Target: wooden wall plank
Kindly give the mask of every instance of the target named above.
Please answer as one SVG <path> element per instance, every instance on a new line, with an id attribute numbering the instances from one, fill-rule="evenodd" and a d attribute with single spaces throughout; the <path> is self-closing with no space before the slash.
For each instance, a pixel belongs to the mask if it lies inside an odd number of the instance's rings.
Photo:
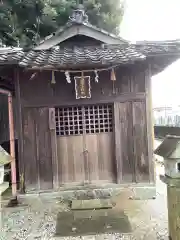
<path id="1" fill-rule="evenodd" d="M 78 136 L 77 139 L 74 135 L 72 139 L 73 147 L 73 162 L 74 168 L 73 166 L 74 172 L 74 181 L 78 183 L 83 183 L 85 179 L 84 163 L 83 152 L 83 136 Z"/>
<path id="2" fill-rule="evenodd" d="M 99 180 L 99 174 L 98 159 L 99 155 L 98 142 L 98 135 L 96 134 L 86 134 L 85 137 L 85 143 L 87 151 L 87 165 L 89 166 L 86 166 L 89 173 L 89 179 L 86 180 L 89 180 L 91 183 L 92 180 L 97 181 Z"/>
<path id="3" fill-rule="evenodd" d="M 23 158 L 25 162 L 25 186 L 26 190 L 30 191 L 35 190 L 43 190 L 52 189 L 53 178 L 52 173 L 53 175 L 52 166 L 52 155 L 51 142 L 49 126 L 49 108 L 23 108 L 23 137 L 24 141 L 23 148 Z"/>
<path id="4" fill-rule="evenodd" d="M 114 110 L 115 112 L 115 148 L 117 167 L 117 177 L 118 183 L 127 182 L 132 182 L 135 180 L 134 177 L 134 169 L 133 148 L 133 140 L 132 119 L 132 102 L 118 103 L 116 101 Z"/>
<path id="5" fill-rule="evenodd" d="M 98 170 L 99 180 L 101 180 L 111 182 L 115 182 L 116 173 L 115 168 L 115 164 L 114 147 L 114 143 L 113 139 L 114 135 L 113 133 L 102 133 L 98 135 L 97 138 L 98 144 L 97 142 L 98 150 L 98 166 L 99 172 Z"/>
<path id="6" fill-rule="evenodd" d="M 148 182 L 149 180 L 149 167 L 148 148 L 147 136 L 146 119 L 146 107 L 145 102 L 133 102 L 133 130 L 134 150 L 135 169 L 136 181 L 137 182 Z"/>
<path id="7" fill-rule="evenodd" d="M 136 68 L 138 69 L 133 69 L 131 72 L 130 79 L 131 77 L 131 92 L 137 93 L 140 92 L 145 92 L 145 72 L 144 68 L 140 67 Z"/>
<path id="8" fill-rule="evenodd" d="M 110 71 L 100 72 L 99 75 L 99 83 L 96 83 L 94 79 L 95 78 L 94 73 L 88 73 L 91 77 L 91 90 L 92 99 L 81 99 L 77 101 L 75 97 L 74 75 L 71 73 L 71 84 L 67 83 L 64 73 L 59 72 L 55 72 L 56 84 L 51 84 L 51 76 L 50 72 L 38 72 L 37 76 L 33 79 L 29 80 L 31 76 L 32 72 L 25 72 L 21 73 L 20 86 L 21 84 L 21 94 L 22 104 L 27 107 L 40 107 L 47 106 L 51 107 L 58 106 L 64 106 L 76 104 L 83 105 L 81 104 L 100 103 L 104 103 L 118 101 L 126 101 L 136 99 L 140 99 L 145 98 L 145 91 L 139 82 L 142 82 L 142 77 L 139 77 L 131 79 L 133 73 L 127 68 L 121 68 L 116 71 L 116 75 L 117 81 L 114 82 L 114 87 L 115 93 L 113 93 L 113 85 L 111 80 L 110 82 Z M 131 90 L 131 84 L 134 84 L 132 88 Z M 133 80 L 133 83 L 130 82 Z"/>
<path id="9" fill-rule="evenodd" d="M 120 113 L 121 131 L 121 135 L 122 153 L 122 157 L 123 161 L 122 168 L 122 178 L 123 182 L 134 182 L 135 178 L 134 167 L 133 150 L 134 152 L 133 145 L 133 135 L 132 116 L 132 104 L 131 102 L 127 102 L 125 103 L 121 103 Z"/>
<path id="10" fill-rule="evenodd" d="M 23 160 L 25 163 L 25 189 L 28 191 L 36 190 L 39 189 L 39 182 L 38 175 L 37 160 L 36 143 L 35 124 L 35 113 L 33 109 L 29 109 L 25 108 L 26 109 L 23 109 L 23 154 Z"/>
<path id="11" fill-rule="evenodd" d="M 98 99 L 94 98 L 88 99 L 80 99 L 77 101 L 74 96 L 74 99 L 70 101 L 67 100 L 67 101 L 62 100 L 62 102 L 60 98 L 50 98 L 48 103 L 46 98 L 46 102 L 45 103 L 44 99 L 40 99 L 36 102 L 35 100 L 29 101 L 24 101 L 22 98 L 22 105 L 25 107 L 53 107 L 62 107 L 67 106 L 65 107 L 72 106 L 80 106 L 84 105 L 85 106 L 91 104 L 107 104 L 117 102 L 123 102 L 132 101 L 145 100 L 146 96 L 145 93 L 123 93 L 125 94 L 118 95 L 114 95 L 110 97 L 106 95 L 104 95 L 100 98 Z"/>
<path id="12" fill-rule="evenodd" d="M 96 134 L 86 134 L 85 139 L 86 143 L 86 147 L 88 151 L 88 165 L 89 163 L 88 169 L 90 177 L 90 181 L 96 181 L 98 184 L 98 181 L 105 181 L 110 183 L 114 182 L 114 177 L 115 171 L 114 167 L 115 161 L 113 153 L 113 134 L 111 133 L 100 133 Z"/>
<path id="13" fill-rule="evenodd" d="M 43 190 L 52 189 L 53 187 L 53 179 L 52 158 L 51 137 L 49 127 L 49 109 L 47 108 L 40 108 L 35 110 L 36 112 L 36 136 L 37 156 L 37 163 L 39 167 L 39 169 L 40 189 Z"/>
<path id="14" fill-rule="evenodd" d="M 68 154 L 67 143 L 68 139 L 65 137 L 57 137 L 57 146 L 58 162 L 58 168 L 59 180 L 59 184 L 61 185 L 65 183 L 69 182 L 68 173 Z"/>
<path id="15" fill-rule="evenodd" d="M 77 148 L 74 148 L 74 146 L 75 138 L 73 137 L 68 136 L 67 146 L 68 160 L 66 164 L 67 164 L 68 174 L 68 182 L 72 183 L 70 182 L 76 182 L 76 178 L 74 177 L 76 177 L 75 168 L 76 160 L 80 158 L 77 157 L 81 155 L 80 154 L 78 150 L 79 145 Z M 76 139 L 77 141 L 79 140 L 77 139 Z"/>
<path id="16" fill-rule="evenodd" d="M 134 167 L 133 150 L 133 137 L 132 118 L 132 104 L 131 102 L 128 102 L 124 103 L 120 103 L 120 120 L 121 134 L 121 138 L 122 158 L 122 181 L 125 182 L 134 182 L 135 178 Z"/>
<path id="17" fill-rule="evenodd" d="M 59 175 L 59 179 L 60 185 L 70 183 L 75 183 L 75 184 L 79 183 L 83 183 L 85 179 L 84 167 L 83 148 L 83 136 L 77 136 L 59 137 L 58 135 L 57 140 L 57 147 L 58 157 Z"/>

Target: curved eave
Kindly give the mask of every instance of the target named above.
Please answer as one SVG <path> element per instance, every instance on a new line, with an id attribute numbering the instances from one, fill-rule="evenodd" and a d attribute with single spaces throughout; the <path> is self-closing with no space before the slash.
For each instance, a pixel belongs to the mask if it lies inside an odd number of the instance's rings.
<path id="1" fill-rule="evenodd" d="M 0 65 L 10 65 L 17 66 L 28 69 L 41 70 L 71 70 L 98 69 L 107 68 L 113 66 L 121 66 L 133 64 L 137 62 L 150 63 L 152 71 L 152 76 L 164 70 L 167 66 L 171 64 L 180 58 L 180 40 L 175 41 L 155 42 L 147 42 L 132 44 L 106 44 L 99 46 L 89 46 L 79 47 L 75 46 L 72 48 L 53 48 L 46 50 L 37 50 L 39 51 L 33 49 L 27 52 L 21 50 L 11 51 L 0 53 Z"/>
<path id="2" fill-rule="evenodd" d="M 180 52 L 179 54 L 175 54 L 171 55 L 170 54 L 166 55 L 152 56 L 147 57 L 147 62 L 149 63 L 151 68 L 151 72 L 152 76 L 158 74 L 163 71 L 170 65 L 174 62 L 178 60 L 179 58 L 180 60 Z"/>

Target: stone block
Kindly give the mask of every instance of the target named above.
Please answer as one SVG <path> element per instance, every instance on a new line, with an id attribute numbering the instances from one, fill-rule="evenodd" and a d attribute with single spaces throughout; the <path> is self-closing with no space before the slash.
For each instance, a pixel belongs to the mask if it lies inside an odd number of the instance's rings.
<path id="1" fill-rule="evenodd" d="M 93 199 L 89 200 L 72 200 L 71 209 L 74 210 L 81 210 L 88 209 L 86 210 L 97 209 L 108 209 L 113 207 L 112 203 L 110 199 Z"/>

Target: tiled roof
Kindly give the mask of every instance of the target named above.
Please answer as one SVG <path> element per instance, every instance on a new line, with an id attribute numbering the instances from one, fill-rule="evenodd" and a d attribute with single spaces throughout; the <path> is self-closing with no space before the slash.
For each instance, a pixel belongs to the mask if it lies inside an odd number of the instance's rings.
<path id="1" fill-rule="evenodd" d="M 139 51 L 147 56 L 165 55 L 171 54 L 180 54 L 180 41 L 178 38 L 177 40 L 167 41 L 148 41 L 136 42 L 135 46 L 136 46 L 137 51 Z"/>
<path id="2" fill-rule="evenodd" d="M 73 68 L 84 65 L 92 65 L 96 64 L 105 65 L 126 64 L 137 60 L 141 60 L 145 59 L 145 55 L 135 50 L 135 46 L 127 45 L 107 45 L 95 47 L 89 46 L 91 47 L 84 47 L 64 48 L 62 49 L 57 47 L 49 50 L 37 51 L 31 51 L 27 54 L 24 57 L 19 63 L 20 66 L 27 67 L 56 67 L 58 68 L 71 67 Z"/>
<path id="3" fill-rule="evenodd" d="M 0 64 L 18 64 L 18 63 L 22 58 L 24 55 L 24 53 L 22 49 L 20 48 L 15 48 L 7 47 L 3 47 L 5 48 L 0 48 Z"/>
<path id="4" fill-rule="evenodd" d="M 137 61 L 144 61 L 149 58 L 153 57 L 153 62 L 157 57 L 161 56 L 165 59 L 170 57 L 170 61 L 174 62 L 173 61 L 180 57 L 180 40 L 175 41 L 153 42 L 138 42 L 135 44 L 125 44 L 111 45 L 93 46 L 66 48 L 53 47 L 53 48 L 46 50 L 36 50 L 24 51 L 21 49 L 15 49 L 11 48 L 0 50 L 0 64 L 17 64 L 22 67 L 35 68 L 60 68 L 58 69 L 68 68 L 89 67 L 98 65 L 100 66 L 128 64 Z M 169 64 L 172 62 L 167 62 Z M 173 56 L 173 60 L 171 58 Z"/>

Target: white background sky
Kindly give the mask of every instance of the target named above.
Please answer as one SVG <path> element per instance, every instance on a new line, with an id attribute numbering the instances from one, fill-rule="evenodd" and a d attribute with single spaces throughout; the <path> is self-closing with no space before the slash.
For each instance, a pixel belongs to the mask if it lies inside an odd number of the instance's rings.
<path id="1" fill-rule="evenodd" d="M 125 13 L 121 27 L 121 36 L 126 39 L 134 41 L 141 40 L 167 40 L 180 39 L 180 0 L 126 0 L 126 6 Z M 180 105 L 180 59 L 175 63 L 174 63 L 163 72 L 157 75 L 152 78 L 153 92 L 153 102 L 154 106 L 171 105 Z"/>

